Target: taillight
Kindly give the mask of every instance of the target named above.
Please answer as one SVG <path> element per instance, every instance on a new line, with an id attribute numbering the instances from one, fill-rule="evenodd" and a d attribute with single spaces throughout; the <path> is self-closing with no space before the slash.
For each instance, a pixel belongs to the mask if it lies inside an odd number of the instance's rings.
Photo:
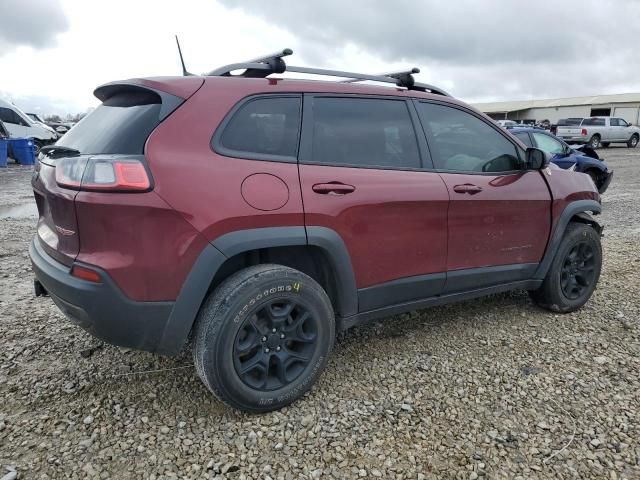
<path id="1" fill-rule="evenodd" d="M 64 158 L 56 162 L 56 183 L 62 187 L 83 190 L 113 192 L 133 192 L 148 191 L 151 187 L 150 177 L 142 161 L 134 158 L 80 158 Z"/>
<path id="2" fill-rule="evenodd" d="M 587 134 L 587 129 L 583 128 L 581 131 L 581 135 L 584 136 L 588 135 Z"/>

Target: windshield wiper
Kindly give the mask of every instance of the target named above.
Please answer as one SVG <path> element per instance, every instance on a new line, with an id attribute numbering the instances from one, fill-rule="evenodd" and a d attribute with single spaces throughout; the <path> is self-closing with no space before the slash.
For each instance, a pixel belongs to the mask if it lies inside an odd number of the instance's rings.
<path id="1" fill-rule="evenodd" d="M 52 158 L 62 156 L 76 156 L 82 154 L 79 150 L 69 147 L 58 145 L 51 145 L 40 148 L 40 153 L 44 154 Z"/>

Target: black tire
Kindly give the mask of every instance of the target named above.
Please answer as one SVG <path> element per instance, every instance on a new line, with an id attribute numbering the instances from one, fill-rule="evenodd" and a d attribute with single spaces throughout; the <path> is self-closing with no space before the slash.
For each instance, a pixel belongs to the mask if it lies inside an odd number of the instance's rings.
<path id="1" fill-rule="evenodd" d="M 574 311 L 580 308 L 588 301 L 596 287 L 600 275 L 602 263 L 602 249 L 599 235 L 593 227 L 582 223 L 572 223 L 568 225 L 567 229 L 541 287 L 537 290 L 529 292 L 534 302 L 543 308 L 556 312 L 565 313 Z M 576 252 L 587 252 L 582 263 L 575 260 L 581 257 Z M 571 282 L 571 271 L 575 272 Z"/>
<path id="2" fill-rule="evenodd" d="M 331 302 L 322 287 L 310 277 L 294 269 L 278 265 L 258 265 L 241 270 L 227 279 L 207 298 L 198 315 L 194 338 L 193 357 L 197 372 L 204 384 L 221 400 L 236 409 L 254 412 L 272 411 L 286 406 L 306 393 L 316 381 L 326 365 L 335 340 L 335 320 Z"/>
<path id="3" fill-rule="evenodd" d="M 35 154 L 36 158 L 37 157 L 42 147 L 44 146 L 42 142 L 38 140 L 34 140 Z"/>
<path id="4" fill-rule="evenodd" d="M 632 136 L 627 143 L 628 148 L 634 148 L 638 145 L 640 137 L 638 134 L 637 134 L 632 135 Z"/>
<path id="5" fill-rule="evenodd" d="M 591 138 L 588 143 L 589 146 L 595 150 L 596 149 L 601 145 L 600 142 L 601 138 L 599 134 L 594 134 Z"/>
<path id="6" fill-rule="evenodd" d="M 607 148 L 610 146 L 610 142 L 602 142 L 602 147 Z"/>

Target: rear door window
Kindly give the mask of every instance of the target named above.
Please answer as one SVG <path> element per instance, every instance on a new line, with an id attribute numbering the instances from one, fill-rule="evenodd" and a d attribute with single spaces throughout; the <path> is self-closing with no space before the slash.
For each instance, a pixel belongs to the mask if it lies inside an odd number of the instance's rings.
<path id="1" fill-rule="evenodd" d="M 298 142 L 301 113 L 301 99 L 298 95 L 281 97 L 269 96 L 253 98 L 240 105 L 223 127 L 221 131 L 214 136 L 213 145 L 216 152 L 223 155 L 244 158 L 272 160 L 295 160 L 297 156 Z"/>
<path id="2" fill-rule="evenodd" d="M 314 97 L 313 102 L 313 131 L 310 163 L 346 166 L 382 168 L 419 168 L 421 164 L 416 135 L 407 105 L 404 100 L 333 97 Z"/>
<path id="3" fill-rule="evenodd" d="M 59 140 L 57 144 L 78 150 L 83 154 L 144 154 L 144 145 L 147 138 L 160 122 L 162 100 L 155 92 L 142 90 L 133 90 L 114 94 L 83 119 Z"/>

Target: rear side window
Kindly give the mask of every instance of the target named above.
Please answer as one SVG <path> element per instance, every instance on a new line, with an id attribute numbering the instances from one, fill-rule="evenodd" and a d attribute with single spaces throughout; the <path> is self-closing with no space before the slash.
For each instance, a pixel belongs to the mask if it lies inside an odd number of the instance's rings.
<path id="1" fill-rule="evenodd" d="M 251 158 L 261 157 L 266 159 L 282 157 L 297 158 L 298 137 L 300 123 L 301 97 L 291 97 L 261 97 L 250 100 L 241 105 L 224 127 L 217 143 L 214 136 L 214 144 L 219 154 Z"/>
<path id="2" fill-rule="evenodd" d="M 603 118 L 587 118 L 589 119 L 584 119 L 582 123 L 582 126 L 605 126 L 605 119 Z"/>
<path id="3" fill-rule="evenodd" d="M 518 170 L 522 168 L 522 164 L 519 158 L 516 146 L 493 127 L 475 116 L 462 110 L 444 105 L 421 102 L 417 104 L 419 115 L 429 141 L 429 146 L 436 168 L 449 171 L 474 173 L 479 172 L 500 172 Z"/>
<path id="4" fill-rule="evenodd" d="M 83 119 L 59 140 L 57 144 L 79 150 L 83 154 L 143 154 L 144 146 L 147 138 L 160 122 L 161 106 L 161 98 L 155 92 L 142 90 L 120 92 L 114 94 Z"/>
<path id="5" fill-rule="evenodd" d="M 568 118 L 566 119 L 560 119 L 557 124 L 557 126 L 571 126 L 580 125 L 580 123 L 584 120 L 581 118 Z"/>
<path id="6" fill-rule="evenodd" d="M 312 163 L 331 164 L 361 167 L 420 168 L 420 159 L 416 136 L 407 106 L 404 101 L 377 99 L 316 97 L 313 104 L 313 135 L 311 159 Z"/>

